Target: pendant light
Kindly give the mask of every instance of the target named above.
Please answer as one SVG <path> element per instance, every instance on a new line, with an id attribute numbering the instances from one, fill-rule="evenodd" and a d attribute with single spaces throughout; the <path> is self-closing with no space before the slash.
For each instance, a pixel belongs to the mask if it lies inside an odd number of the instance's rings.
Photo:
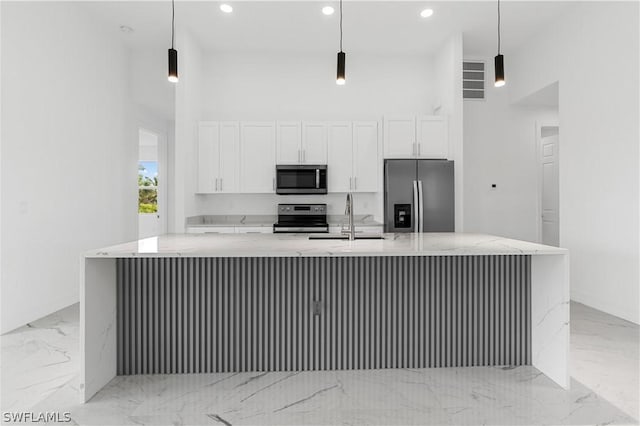
<path id="1" fill-rule="evenodd" d="M 500 0 L 498 0 L 498 55 L 494 58 L 495 74 L 495 87 L 501 87 L 505 85 L 504 70 L 504 56 L 500 53 L 501 49 L 500 19 Z"/>
<path id="2" fill-rule="evenodd" d="M 345 85 L 345 68 L 346 54 L 342 51 L 343 31 L 342 20 L 343 22 L 342 0 L 340 0 L 340 50 L 337 56 L 337 73 L 336 84 L 341 85 Z"/>
<path id="3" fill-rule="evenodd" d="M 175 18 L 175 0 L 172 0 L 172 18 L 171 41 L 171 47 L 168 51 L 168 81 L 174 83 L 178 83 L 178 55 L 177 50 L 174 49 Z"/>

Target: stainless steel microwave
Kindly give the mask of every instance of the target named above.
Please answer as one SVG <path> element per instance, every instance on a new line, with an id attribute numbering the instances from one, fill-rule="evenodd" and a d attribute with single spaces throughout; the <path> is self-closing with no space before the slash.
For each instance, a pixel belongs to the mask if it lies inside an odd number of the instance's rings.
<path id="1" fill-rule="evenodd" d="M 276 194 L 327 194 L 327 165 L 276 165 Z"/>

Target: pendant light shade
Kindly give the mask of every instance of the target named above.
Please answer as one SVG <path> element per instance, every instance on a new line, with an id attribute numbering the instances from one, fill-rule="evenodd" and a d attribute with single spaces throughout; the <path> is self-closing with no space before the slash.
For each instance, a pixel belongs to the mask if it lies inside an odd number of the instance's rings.
<path id="1" fill-rule="evenodd" d="M 340 51 L 337 55 L 337 74 L 336 83 L 339 85 L 344 85 L 345 83 L 345 65 L 346 55 L 344 52 Z"/>
<path id="2" fill-rule="evenodd" d="M 175 22 L 175 4 L 174 0 L 172 0 L 172 16 L 171 39 L 171 47 L 168 51 L 168 81 L 173 83 L 177 83 L 179 81 L 178 76 L 178 55 L 177 50 L 174 49 Z"/>
<path id="3" fill-rule="evenodd" d="M 168 80 L 173 83 L 178 83 L 178 59 L 177 50 L 170 48 L 168 51 Z"/>
<path id="4" fill-rule="evenodd" d="M 501 87 L 505 85 L 504 72 L 504 57 L 502 54 L 498 54 L 495 58 L 494 62 L 495 68 L 495 87 Z"/>
<path id="5" fill-rule="evenodd" d="M 501 87 L 505 85 L 504 64 L 504 56 L 500 53 L 501 49 L 501 35 L 500 26 L 501 22 L 500 9 L 500 0 L 498 0 L 498 17 L 497 21 L 498 25 L 498 55 L 494 58 L 495 74 L 495 87 Z"/>
<path id="6" fill-rule="evenodd" d="M 346 82 L 346 75 L 345 71 L 346 55 L 342 49 L 343 34 L 342 21 L 343 17 L 342 8 L 342 0 L 340 0 L 340 50 L 337 55 L 337 69 L 336 84 L 340 85 L 344 85 Z"/>

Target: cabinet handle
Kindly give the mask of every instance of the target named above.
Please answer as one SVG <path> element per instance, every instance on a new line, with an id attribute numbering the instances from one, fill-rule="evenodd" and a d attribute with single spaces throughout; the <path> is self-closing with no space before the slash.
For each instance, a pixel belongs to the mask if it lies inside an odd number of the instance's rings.
<path id="1" fill-rule="evenodd" d="M 351 192 L 352 188 L 352 179 L 354 178 L 350 177 L 349 180 L 349 189 Z"/>
<path id="2" fill-rule="evenodd" d="M 220 191 L 223 191 L 223 178 L 220 178 Z"/>
<path id="3" fill-rule="evenodd" d="M 306 150 L 302 150 L 302 162 L 305 163 L 306 161 Z"/>
<path id="4" fill-rule="evenodd" d="M 418 143 L 416 143 L 418 152 L 418 156 L 421 156 L 421 145 Z"/>
<path id="5" fill-rule="evenodd" d="M 357 177 L 353 177 L 354 185 L 354 190 L 357 190 Z"/>
<path id="6" fill-rule="evenodd" d="M 274 192 L 276 189 L 276 182 L 275 178 L 276 177 L 272 178 L 272 183 Z"/>
<path id="7" fill-rule="evenodd" d="M 218 178 L 215 178 L 215 192 L 219 191 L 218 190 Z"/>
<path id="8" fill-rule="evenodd" d="M 415 142 L 413 143 L 412 144 L 412 156 L 415 156 L 416 154 Z"/>
<path id="9" fill-rule="evenodd" d="M 298 161 L 300 164 L 301 160 L 301 153 L 300 149 L 297 150 L 298 157 Z"/>

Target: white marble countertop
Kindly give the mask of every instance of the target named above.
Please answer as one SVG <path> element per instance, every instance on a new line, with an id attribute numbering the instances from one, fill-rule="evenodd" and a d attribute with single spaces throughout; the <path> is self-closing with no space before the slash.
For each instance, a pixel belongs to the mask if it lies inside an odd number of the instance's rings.
<path id="1" fill-rule="evenodd" d="M 446 233 L 430 233 L 416 234 L 412 233 L 394 234 L 384 234 L 384 240 L 358 240 L 354 241 L 334 240 L 309 240 L 307 234 L 169 234 L 85 252 L 85 257 L 92 258 L 167 257 L 290 257 L 363 256 L 426 256 L 459 255 L 517 255 L 568 254 L 568 250 L 560 248 L 484 234 Z"/>

